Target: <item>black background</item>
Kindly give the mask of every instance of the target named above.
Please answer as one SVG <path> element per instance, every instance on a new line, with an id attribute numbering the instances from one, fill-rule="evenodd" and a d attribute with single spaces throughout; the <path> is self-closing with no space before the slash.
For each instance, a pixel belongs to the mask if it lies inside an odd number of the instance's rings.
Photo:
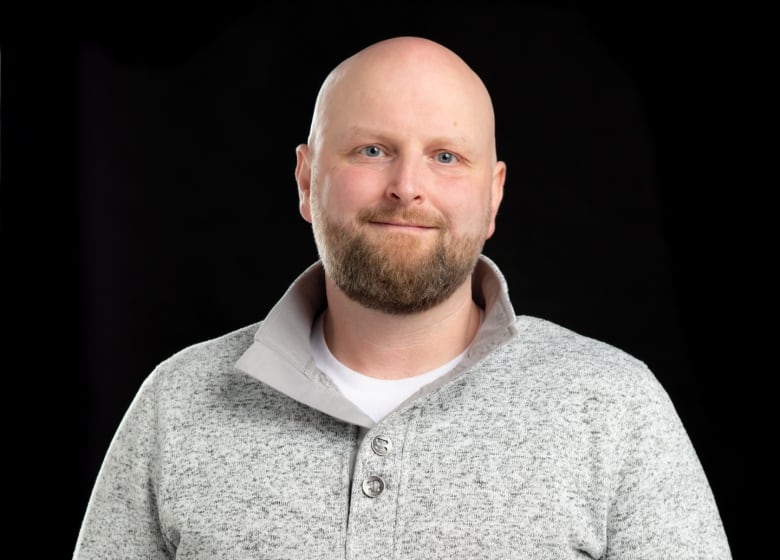
<path id="1" fill-rule="evenodd" d="M 58 13 L 2 19 L 0 103 L 2 128 L 2 216 L 6 422 L 14 509 L 19 525 L 18 540 L 53 557 L 70 556 L 93 481 L 112 435 L 141 381 L 158 362 L 185 346 L 260 320 L 301 270 L 316 258 L 310 228 L 297 213 L 294 147 L 305 140 L 316 90 L 329 70 L 342 59 L 376 40 L 400 34 L 421 35 L 440 41 L 461 55 L 484 79 L 496 108 L 499 156 L 509 167 L 496 233 L 484 250 L 505 272 L 517 313 L 540 316 L 622 348 L 646 362 L 668 391 L 692 439 L 714 491 L 735 558 L 748 550 L 743 501 L 749 458 L 743 438 L 749 386 L 756 373 L 748 357 L 746 328 L 754 290 L 752 256 L 745 250 L 749 191 L 738 162 L 747 142 L 739 129 L 746 107 L 745 57 L 737 52 L 740 24 L 721 13 L 635 6 L 618 10 L 561 2 L 397 5 L 363 4 L 328 9 L 284 6 L 175 12 L 144 11 L 70 12 L 68 26 L 57 23 Z"/>

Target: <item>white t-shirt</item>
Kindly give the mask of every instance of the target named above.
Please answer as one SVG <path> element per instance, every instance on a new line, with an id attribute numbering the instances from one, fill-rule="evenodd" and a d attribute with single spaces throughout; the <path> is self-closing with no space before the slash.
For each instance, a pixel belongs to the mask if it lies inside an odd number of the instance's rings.
<path id="1" fill-rule="evenodd" d="M 468 348 L 462 353 L 446 363 L 430 371 L 408 378 L 389 380 L 374 378 L 350 369 L 335 358 L 328 347 L 324 337 L 323 324 L 323 314 L 319 315 L 313 326 L 310 338 L 311 353 L 317 367 L 329 377 L 346 398 L 350 400 L 371 418 L 377 422 L 419 389 L 452 370 L 466 355 Z"/>

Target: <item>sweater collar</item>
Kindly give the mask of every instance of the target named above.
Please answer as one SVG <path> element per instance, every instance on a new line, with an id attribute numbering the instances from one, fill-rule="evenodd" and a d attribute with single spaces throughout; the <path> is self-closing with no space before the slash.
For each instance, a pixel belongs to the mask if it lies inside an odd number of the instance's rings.
<path id="1" fill-rule="evenodd" d="M 366 427 L 372 427 L 375 423 L 357 407 L 341 395 L 329 379 L 315 367 L 309 348 L 309 340 L 312 324 L 325 305 L 324 271 L 321 262 L 317 261 L 306 269 L 291 285 L 256 331 L 253 343 L 235 364 L 238 369 L 296 400 L 342 420 Z M 485 317 L 466 357 L 456 369 L 444 378 L 449 379 L 461 373 L 516 335 L 515 314 L 509 298 L 506 281 L 495 263 L 481 254 L 473 274 L 473 298 L 485 311 Z"/>

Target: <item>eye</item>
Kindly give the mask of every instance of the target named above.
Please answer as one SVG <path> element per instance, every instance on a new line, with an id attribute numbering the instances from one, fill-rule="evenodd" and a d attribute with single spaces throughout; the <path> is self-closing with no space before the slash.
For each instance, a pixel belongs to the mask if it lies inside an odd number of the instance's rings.
<path id="1" fill-rule="evenodd" d="M 444 151 L 446 152 L 440 152 L 436 154 L 436 161 L 440 163 L 446 164 L 450 164 L 458 161 L 458 157 L 453 154 L 453 153 Z"/>
<path id="2" fill-rule="evenodd" d="M 363 148 L 358 152 L 371 158 L 376 158 L 381 156 L 385 153 L 380 146 L 374 145 L 370 145 Z"/>

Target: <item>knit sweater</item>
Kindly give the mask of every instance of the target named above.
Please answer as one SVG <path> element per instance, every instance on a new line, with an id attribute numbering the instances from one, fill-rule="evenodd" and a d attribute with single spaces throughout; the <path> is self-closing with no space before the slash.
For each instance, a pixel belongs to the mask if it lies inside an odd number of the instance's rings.
<path id="1" fill-rule="evenodd" d="M 514 315 L 500 271 L 483 256 L 474 275 L 476 299 L 486 308 L 485 319 L 467 356 L 456 369 L 418 392 L 376 424 L 347 400 L 312 362 L 307 343 L 313 318 L 324 303 L 322 268 L 316 263 L 297 280 L 263 322 L 185 349 L 160 364 L 143 383 L 112 441 L 92 493 L 73 558 L 203 559 L 228 558 L 330 560 L 435 559 L 729 559 L 729 548 L 712 492 L 685 430 L 666 392 L 642 362 L 611 346 L 535 317 Z"/>

